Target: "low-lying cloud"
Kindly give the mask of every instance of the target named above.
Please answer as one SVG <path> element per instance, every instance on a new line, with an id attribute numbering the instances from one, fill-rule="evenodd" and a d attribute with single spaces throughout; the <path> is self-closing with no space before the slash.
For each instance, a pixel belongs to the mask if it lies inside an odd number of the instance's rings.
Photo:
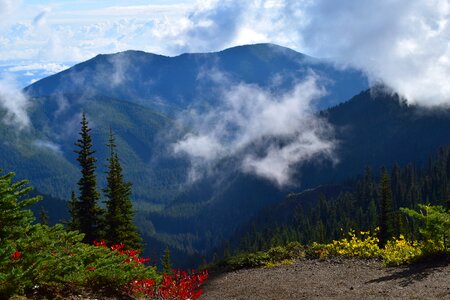
<path id="1" fill-rule="evenodd" d="M 254 174 L 268 179 L 280 186 L 290 184 L 298 164 L 305 161 L 318 158 L 327 159 L 333 159 L 333 151 L 335 147 L 332 128 L 323 120 L 316 117 L 312 105 L 313 101 L 325 94 L 325 90 L 319 86 L 317 76 L 311 73 L 306 79 L 300 82 L 290 91 L 283 93 L 274 93 L 255 85 L 240 83 L 233 85 L 228 89 L 221 92 L 221 103 L 206 112 L 191 111 L 189 117 L 183 119 L 185 126 L 194 129 L 173 145 L 173 149 L 176 154 L 183 154 L 189 156 L 192 166 L 190 178 L 194 180 L 203 175 L 206 170 L 222 159 L 232 158 L 238 161 L 238 167 L 241 171 Z"/>
<path id="2" fill-rule="evenodd" d="M 27 97 L 22 92 L 15 82 L 12 77 L 0 78 L 0 107 L 6 112 L 2 120 L 3 122 L 16 128 L 20 130 L 27 128 L 30 124 L 30 120 L 28 115 L 27 110 L 30 104 Z"/>

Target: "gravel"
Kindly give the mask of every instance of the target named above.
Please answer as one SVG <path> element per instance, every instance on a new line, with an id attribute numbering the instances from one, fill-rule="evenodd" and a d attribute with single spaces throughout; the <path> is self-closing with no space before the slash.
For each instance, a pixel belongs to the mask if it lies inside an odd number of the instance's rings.
<path id="1" fill-rule="evenodd" d="M 275 300 L 292 299 L 444 299 L 450 299 L 450 258 L 440 258 L 403 267 L 384 267 L 380 262 L 372 260 L 342 259 L 324 261 L 304 259 L 296 261 L 294 264 L 269 268 L 247 269 L 223 273 L 211 274 L 211 278 L 205 283 L 203 299 L 218 299 L 222 300 L 231 299 L 271 299 Z"/>

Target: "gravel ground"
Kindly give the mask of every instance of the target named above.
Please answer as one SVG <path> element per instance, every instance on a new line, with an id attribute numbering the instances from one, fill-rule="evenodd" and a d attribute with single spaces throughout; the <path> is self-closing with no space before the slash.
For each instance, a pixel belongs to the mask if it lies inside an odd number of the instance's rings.
<path id="1" fill-rule="evenodd" d="M 218 299 L 222 300 L 231 299 L 271 299 L 275 300 L 290 299 L 413 299 L 450 299 L 450 258 L 442 258 L 426 262 L 418 263 L 408 267 L 385 267 L 379 262 L 354 259 L 344 259 L 325 261 L 302 259 L 292 265 L 270 268 L 248 269 L 212 275 L 205 285 L 203 299 Z"/>

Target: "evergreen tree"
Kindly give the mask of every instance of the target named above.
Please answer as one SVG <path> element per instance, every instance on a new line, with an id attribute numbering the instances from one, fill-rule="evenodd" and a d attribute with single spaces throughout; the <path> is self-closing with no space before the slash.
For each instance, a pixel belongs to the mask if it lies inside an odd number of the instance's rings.
<path id="1" fill-rule="evenodd" d="M 172 274 L 171 256 L 169 247 L 167 246 L 165 250 L 164 255 L 161 261 L 162 263 L 163 273 L 168 274 Z"/>
<path id="2" fill-rule="evenodd" d="M 116 150 L 116 146 L 114 136 L 110 128 L 110 136 L 108 146 L 110 150 L 110 156 L 108 159 L 107 186 L 104 190 L 106 198 L 106 206 L 107 210 L 106 215 L 106 224 L 107 229 L 106 236 L 106 240 L 111 243 L 123 243 L 127 247 L 138 249 L 142 248 L 141 238 L 139 235 L 137 228 L 133 223 L 134 214 L 130 198 L 131 192 L 131 183 L 124 180 L 120 163 Z"/>
<path id="3" fill-rule="evenodd" d="M 379 203 L 380 207 L 379 212 L 379 226 L 380 230 L 379 233 L 380 245 L 384 246 L 390 238 L 394 236 L 395 229 L 394 226 L 394 217 L 392 201 L 392 194 L 390 180 L 387 170 L 384 168 L 382 168 L 381 175 L 379 197 Z"/>
<path id="4" fill-rule="evenodd" d="M 77 212 L 77 206 L 78 200 L 74 191 L 71 192 L 71 197 L 68 203 L 68 207 L 69 213 L 71 218 L 67 225 L 69 230 L 79 230 L 80 227 Z"/>
<path id="5" fill-rule="evenodd" d="M 91 129 L 89 127 L 85 112 L 82 115 L 80 138 L 75 144 L 80 149 L 75 151 L 78 155 L 77 159 L 81 167 L 81 171 L 82 175 L 78 183 L 79 187 L 80 195 L 78 200 L 74 206 L 75 209 L 72 218 L 78 221 L 77 228 L 79 231 L 85 234 L 84 242 L 90 243 L 94 240 L 102 239 L 103 231 L 102 220 L 103 210 L 98 206 L 99 194 L 97 191 L 97 187 L 95 171 L 96 167 L 95 166 L 96 158 L 92 155 L 96 152 L 92 148 L 92 140 L 90 134 Z"/>
<path id="6" fill-rule="evenodd" d="M 19 182 L 13 182 L 13 178 L 15 174 L 11 172 L 5 175 L 0 175 L 0 242 L 2 246 L 0 249 L 0 264 L 5 259 L 9 260 L 9 256 L 5 256 L 3 253 L 9 250 L 5 243 L 9 240 L 13 241 L 18 239 L 28 232 L 32 226 L 31 224 L 35 219 L 31 210 L 24 209 L 29 206 L 41 200 L 41 197 L 28 198 L 28 194 L 32 188 L 27 186 L 28 181 L 24 180 Z"/>
<path id="7" fill-rule="evenodd" d="M 374 200 L 372 200 L 369 205 L 368 212 L 368 229 L 372 231 L 374 231 L 377 225 L 378 221 L 378 217 L 376 205 Z"/>
<path id="8" fill-rule="evenodd" d="M 48 220 L 48 212 L 43 208 L 41 208 L 39 218 L 39 223 L 43 225 L 47 225 L 47 226 L 49 225 Z"/>

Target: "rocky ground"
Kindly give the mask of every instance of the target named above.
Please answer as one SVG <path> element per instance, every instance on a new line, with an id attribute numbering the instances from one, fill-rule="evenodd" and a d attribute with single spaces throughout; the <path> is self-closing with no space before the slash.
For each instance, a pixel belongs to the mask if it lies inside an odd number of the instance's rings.
<path id="1" fill-rule="evenodd" d="M 341 259 L 325 261 L 304 259 L 298 261 L 292 265 L 269 268 L 249 269 L 213 274 L 204 287 L 205 292 L 202 299 L 271 299 L 275 300 L 290 299 L 413 299 L 450 299 L 450 258 L 437 258 L 424 262 L 418 263 L 408 267 L 384 267 L 379 261 L 369 261 L 354 259 Z"/>

